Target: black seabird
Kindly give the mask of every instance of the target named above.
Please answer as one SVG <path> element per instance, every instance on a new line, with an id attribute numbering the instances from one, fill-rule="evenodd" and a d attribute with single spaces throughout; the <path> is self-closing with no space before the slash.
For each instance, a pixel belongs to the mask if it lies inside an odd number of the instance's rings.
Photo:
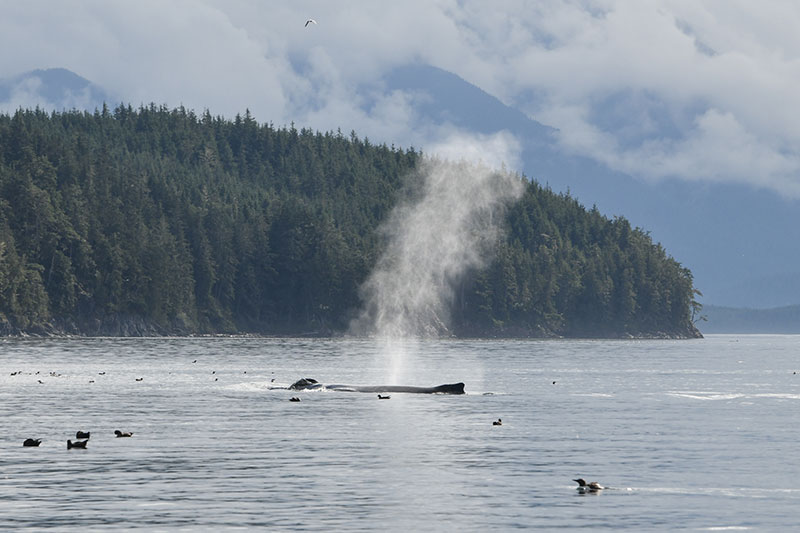
<path id="1" fill-rule="evenodd" d="M 587 483 L 584 479 L 580 478 L 572 480 L 578 483 L 577 491 L 582 492 L 596 492 L 605 488 L 597 482 L 595 481 Z"/>

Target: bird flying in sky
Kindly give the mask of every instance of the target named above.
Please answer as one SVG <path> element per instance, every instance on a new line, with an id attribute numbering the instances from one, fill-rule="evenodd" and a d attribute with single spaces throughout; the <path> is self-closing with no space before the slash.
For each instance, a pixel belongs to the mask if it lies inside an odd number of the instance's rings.
<path id="1" fill-rule="evenodd" d="M 313 19 L 309 19 L 305 22 L 305 26 L 303 27 L 307 27 L 309 24 L 313 24 L 312 23 L 316 25 L 318 23 Z"/>

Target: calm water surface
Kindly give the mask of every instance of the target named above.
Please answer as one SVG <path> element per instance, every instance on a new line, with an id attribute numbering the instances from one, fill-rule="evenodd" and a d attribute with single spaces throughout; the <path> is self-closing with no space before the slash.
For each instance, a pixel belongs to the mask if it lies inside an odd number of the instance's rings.
<path id="1" fill-rule="evenodd" d="M 0 529 L 101 529 L 198 530 L 261 528 L 269 530 L 462 531 L 599 528 L 643 530 L 776 530 L 800 526 L 800 372 L 800 336 L 713 336 L 697 341 L 422 341 L 406 344 L 400 368 L 404 384 L 428 386 L 464 380 L 465 396 L 394 394 L 388 402 L 370 394 L 323 391 L 294 392 L 275 388 L 309 376 L 328 383 L 377 384 L 388 382 L 385 347 L 377 341 L 227 338 L 0 340 Z M 598 494 L 579 495 L 572 480 L 580 476 L 613 487 Z M 65 442 L 79 430 L 92 431 L 87 450 L 67 450 Z M 28 436 L 44 439 L 39 449 L 21 447 Z M 132 439 L 114 439 L 114 429 L 134 431 Z"/>

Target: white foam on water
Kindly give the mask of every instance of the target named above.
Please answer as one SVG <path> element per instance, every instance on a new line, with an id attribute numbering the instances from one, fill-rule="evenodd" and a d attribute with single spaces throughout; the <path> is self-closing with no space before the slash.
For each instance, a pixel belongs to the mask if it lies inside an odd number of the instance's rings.
<path id="1" fill-rule="evenodd" d="M 727 393 L 712 391 L 667 391 L 666 394 L 670 396 L 707 401 L 722 400 L 749 399 L 769 399 L 792 400 L 800 400 L 800 394 L 784 393 Z"/>

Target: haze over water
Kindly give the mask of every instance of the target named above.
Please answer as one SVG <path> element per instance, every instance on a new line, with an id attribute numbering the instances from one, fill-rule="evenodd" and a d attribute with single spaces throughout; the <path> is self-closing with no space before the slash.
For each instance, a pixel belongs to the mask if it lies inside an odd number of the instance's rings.
<path id="1" fill-rule="evenodd" d="M 465 381 L 466 396 L 392 394 L 391 400 L 378 400 L 375 395 L 327 391 L 303 393 L 271 388 L 308 376 L 330 383 L 375 384 L 385 375 L 375 356 L 383 348 L 378 341 L 359 339 L 320 340 L 225 338 L 2 340 L 0 368 L 0 515 L 5 529 L 142 528 L 150 529 L 262 527 L 274 530 L 450 530 L 477 531 L 528 528 L 600 528 L 717 530 L 721 528 L 772 530 L 795 526 L 800 521 L 797 453 L 800 388 L 796 356 L 798 336 L 714 336 L 698 341 L 576 341 L 416 340 L 416 356 L 406 384 L 425 385 Z M 579 476 L 614 487 L 599 494 L 578 495 L 571 480 Z M 87 450 L 66 450 L 66 441 L 79 429 L 93 432 Z M 27 436 L 44 439 L 40 448 L 22 448 Z M 114 439 L 114 429 L 134 431 L 131 439 Z"/>

